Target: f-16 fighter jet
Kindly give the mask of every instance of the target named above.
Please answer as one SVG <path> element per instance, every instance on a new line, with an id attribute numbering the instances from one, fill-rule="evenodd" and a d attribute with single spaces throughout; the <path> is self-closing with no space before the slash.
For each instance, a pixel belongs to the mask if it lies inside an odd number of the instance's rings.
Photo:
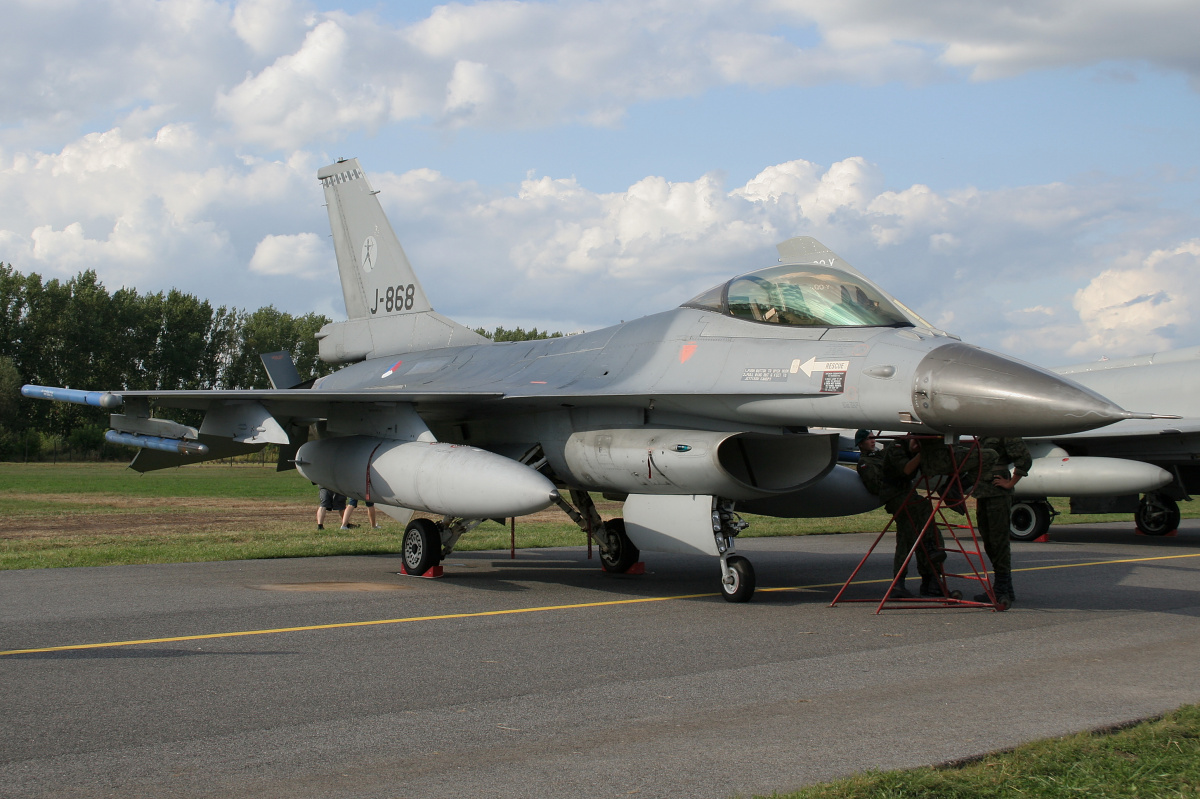
<path id="1" fill-rule="evenodd" d="M 407 523 L 401 548 L 406 572 L 424 574 L 452 551 L 459 537 L 484 520 L 521 516 L 557 504 L 597 540 L 603 569 L 622 573 L 638 562 L 641 550 L 707 554 L 719 559 L 721 591 L 731 601 L 748 601 L 756 584 L 750 562 L 735 553 L 736 536 L 747 526 L 738 511 L 785 517 L 814 517 L 857 513 L 878 505 L 852 471 L 837 467 L 838 435 L 809 432 L 809 428 L 878 428 L 930 434 L 1057 435 L 1150 415 L 1127 412 L 1098 394 L 1045 370 L 971 345 L 935 328 L 811 237 L 794 238 L 779 245 L 779 263 L 737 275 L 670 310 L 596 331 L 540 341 L 494 343 L 434 311 L 356 159 L 320 169 L 349 321 L 329 324 L 318 333 L 321 359 L 343 368 L 310 384 L 301 384 L 290 359 L 264 355 L 273 389 L 91 392 L 26 385 L 24 395 L 124 410 L 111 416 L 110 440 L 142 447 L 131 468 L 145 471 L 281 445 L 280 469 L 294 466 L 312 483 L 378 505 Z M 151 401 L 158 408 L 193 408 L 206 413 L 198 430 L 150 414 Z M 623 519 L 602 520 L 588 492 L 624 500 Z M 414 510 L 443 519 L 411 518 Z"/>

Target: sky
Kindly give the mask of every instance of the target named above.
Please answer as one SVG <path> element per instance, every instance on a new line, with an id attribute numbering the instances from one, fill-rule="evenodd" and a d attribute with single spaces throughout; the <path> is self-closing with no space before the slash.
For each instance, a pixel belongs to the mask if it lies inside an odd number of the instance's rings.
<path id="1" fill-rule="evenodd" d="M 345 316 L 317 169 L 341 157 L 359 157 L 436 310 L 470 326 L 590 330 L 673 307 L 736 274 L 774 264 L 776 242 L 813 235 L 932 322 L 976 344 L 1050 366 L 1200 345 L 1200 125 L 1200 5 L 1193 0 L 925 0 L 596 0 L 373 3 L 317 0 L 0 0 L 0 261 L 51 280 L 94 269 L 108 289 L 184 290 L 221 305 Z"/>

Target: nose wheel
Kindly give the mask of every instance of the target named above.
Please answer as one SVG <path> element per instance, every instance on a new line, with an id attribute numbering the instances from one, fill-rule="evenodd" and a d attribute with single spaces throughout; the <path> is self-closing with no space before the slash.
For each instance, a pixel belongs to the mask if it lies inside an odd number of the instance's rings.
<path id="1" fill-rule="evenodd" d="M 751 562 L 741 556 L 734 555 L 727 558 L 722 557 L 722 568 L 723 574 L 721 586 L 723 598 L 730 602 L 746 602 L 750 600 L 755 590 L 755 575 Z"/>

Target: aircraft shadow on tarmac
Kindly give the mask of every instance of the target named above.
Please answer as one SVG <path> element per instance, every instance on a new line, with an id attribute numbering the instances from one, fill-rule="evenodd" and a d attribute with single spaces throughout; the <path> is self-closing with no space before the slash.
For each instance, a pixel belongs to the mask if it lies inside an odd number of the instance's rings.
<path id="1" fill-rule="evenodd" d="M 1128 525 L 1108 524 L 1102 526 L 1083 524 L 1051 525 L 1048 535 L 1051 543 L 1106 544 L 1134 545 L 1149 548 L 1163 547 L 1167 548 L 1182 547 L 1194 547 L 1200 544 L 1200 534 L 1194 529 L 1181 529 L 1176 536 L 1150 536 L 1137 534 L 1131 521 Z M 1031 542 L 1025 546 L 1037 547 L 1041 545 Z M 1020 545 L 1014 541 L 1014 546 Z"/>

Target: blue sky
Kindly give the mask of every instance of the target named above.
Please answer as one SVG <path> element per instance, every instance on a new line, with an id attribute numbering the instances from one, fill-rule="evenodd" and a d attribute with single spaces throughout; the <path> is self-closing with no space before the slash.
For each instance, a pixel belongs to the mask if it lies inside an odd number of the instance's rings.
<path id="1" fill-rule="evenodd" d="M 63 0 L 54 4 L 10 3 L 3 33 L 5 119 L 0 125 L 0 261 L 54 278 L 94 268 L 107 286 L 153 291 L 177 287 L 228 305 L 343 314 L 316 170 L 336 157 L 360 157 L 438 310 L 469 324 L 591 329 L 676 304 L 732 274 L 771 263 L 777 240 L 814 234 L 930 319 L 975 343 L 1048 365 L 1197 345 L 1200 259 L 1200 8 L 1193 2 L 933 2 L 914 7 L 876 0 L 500 1 L 439 5 L 246 0 Z"/>

